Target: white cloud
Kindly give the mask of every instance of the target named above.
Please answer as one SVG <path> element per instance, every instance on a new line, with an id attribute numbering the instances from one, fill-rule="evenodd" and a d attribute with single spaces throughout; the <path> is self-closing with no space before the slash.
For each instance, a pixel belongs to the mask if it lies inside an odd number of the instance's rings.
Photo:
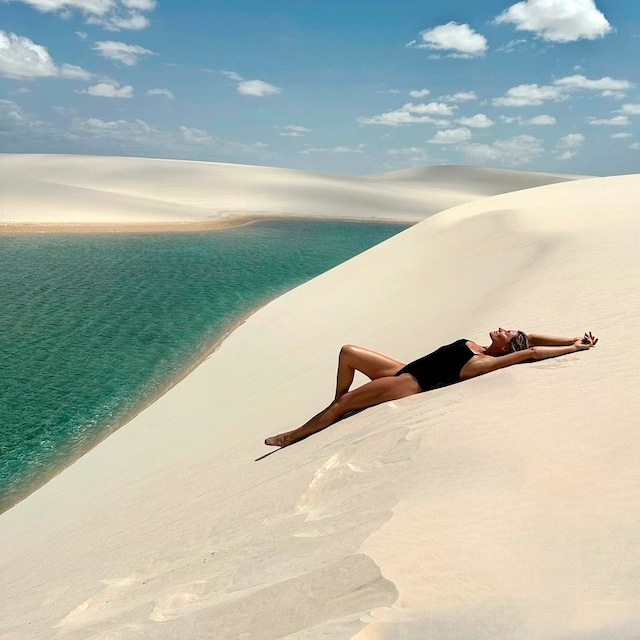
<path id="1" fill-rule="evenodd" d="M 430 94 L 430 90 L 425 88 L 418 90 L 412 90 L 408 92 L 411 97 L 418 98 L 424 97 Z"/>
<path id="2" fill-rule="evenodd" d="M 493 126 L 494 122 L 484 114 L 477 114 L 471 117 L 465 117 L 461 118 L 456 122 L 467 127 L 478 128 L 487 128 Z"/>
<path id="3" fill-rule="evenodd" d="M 468 92 L 459 92 L 454 94 L 441 96 L 440 99 L 445 102 L 462 102 L 466 101 L 475 100 L 479 97 L 472 91 Z"/>
<path id="4" fill-rule="evenodd" d="M 454 57 L 473 57 L 483 55 L 487 48 L 487 41 L 484 36 L 476 32 L 467 24 L 459 24 L 455 22 L 450 22 L 446 24 L 438 26 L 432 29 L 421 32 L 422 43 L 415 45 L 419 48 L 426 48 L 441 51 L 450 51 L 449 56 Z"/>
<path id="5" fill-rule="evenodd" d="M 406 166 L 407 163 L 413 165 L 427 162 L 429 160 L 429 156 L 424 147 L 417 147 L 398 148 L 391 148 L 386 150 L 386 154 L 392 157 L 396 163 L 402 166 Z"/>
<path id="6" fill-rule="evenodd" d="M 92 96 L 98 97 L 115 98 L 133 98 L 133 87 L 129 85 L 122 86 L 118 83 L 114 81 L 105 81 L 89 87 L 89 88 L 79 92 L 82 93 L 86 93 Z"/>
<path id="7" fill-rule="evenodd" d="M 76 31 L 76 35 L 82 39 L 84 40 L 85 39 L 89 36 L 88 35 L 86 32 Z"/>
<path id="8" fill-rule="evenodd" d="M 575 90 L 584 89 L 601 91 L 603 96 L 617 96 L 632 87 L 632 83 L 625 80 L 619 80 L 611 78 L 607 76 L 596 80 L 587 79 L 584 75 L 574 75 L 572 76 L 564 77 L 554 81 L 554 85 L 563 87 L 569 90 Z"/>
<path id="9" fill-rule="evenodd" d="M 69 17 L 73 12 L 78 11 L 84 16 L 87 23 L 100 25 L 109 30 L 116 31 L 123 29 L 142 29 L 149 25 L 149 19 L 140 12 L 153 10 L 156 5 L 156 0 L 19 0 L 43 12 L 57 12 L 63 17 Z"/>
<path id="10" fill-rule="evenodd" d="M 630 122 L 627 116 L 616 116 L 609 119 L 604 119 L 592 118 L 589 120 L 589 124 L 594 125 L 617 126 L 626 126 L 630 124 Z"/>
<path id="11" fill-rule="evenodd" d="M 633 137 L 631 133 L 615 133 L 611 135 L 612 140 L 613 139 L 624 139 Z"/>
<path id="12" fill-rule="evenodd" d="M 537 36 L 547 41 L 563 43 L 576 41 L 582 39 L 596 39 L 604 36 L 613 29 L 602 12 L 597 9 L 594 0 L 526 0 L 514 4 L 495 19 L 496 24 L 507 23 L 514 24 L 517 30 L 533 32 Z"/>
<path id="13" fill-rule="evenodd" d="M 181 125 L 179 129 L 181 133 L 183 140 L 188 143 L 195 143 L 200 144 L 213 142 L 213 137 L 210 136 L 206 130 L 199 129 L 195 128 L 191 128 Z"/>
<path id="14" fill-rule="evenodd" d="M 505 54 L 511 53 L 517 49 L 522 47 L 527 44 L 527 40 L 523 39 L 513 39 L 503 46 L 496 49 L 495 52 L 507 53 Z"/>
<path id="15" fill-rule="evenodd" d="M 281 129 L 280 134 L 281 136 L 290 137 L 302 137 L 306 133 L 313 131 L 312 129 L 297 125 L 287 125 L 285 126 L 275 128 Z"/>
<path id="16" fill-rule="evenodd" d="M 558 144 L 559 148 L 565 149 L 570 148 L 575 148 L 581 146 L 584 142 L 586 138 L 583 134 L 579 133 L 569 134 L 561 137 Z"/>
<path id="17" fill-rule="evenodd" d="M 628 148 L 634 150 L 640 150 L 640 142 L 637 142 L 630 144 Z"/>
<path id="18" fill-rule="evenodd" d="M 30 79 L 40 77 L 55 77 L 87 80 L 91 78 L 92 74 L 77 66 L 68 64 L 56 65 L 45 47 L 36 44 L 28 38 L 0 30 L 0 75 L 16 79 Z"/>
<path id="19" fill-rule="evenodd" d="M 627 104 L 623 104 L 619 112 L 623 114 L 630 115 L 640 115 L 640 104 L 633 104 L 629 103 Z"/>
<path id="20" fill-rule="evenodd" d="M 339 146 L 328 148 L 321 148 L 309 147 L 297 153 L 308 155 L 312 153 L 336 153 L 340 154 L 351 153 L 363 153 L 366 146 L 360 142 L 357 146 L 353 147 L 343 146 Z"/>
<path id="21" fill-rule="evenodd" d="M 425 149 L 421 147 L 407 147 L 405 148 L 392 148 L 386 150 L 386 154 L 394 156 L 425 155 L 426 153 Z"/>
<path id="22" fill-rule="evenodd" d="M 448 121 L 434 118 L 433 116 L 452 116 L 454 107 L 444 103 L 432 102 L 430 103 L 406 103 L 398 109 L 374 116 L 370 117 L 359 117 L 357 121 L 361 124 L 373 124 L 393 126 L 397 126 L 416 123 L 427 123 L 439 125 L 448 124 Z"/>
<path id="23" fill-rule="evenodd" d="M 269 83 L 257 79 L 255 80 L 249 80 L 238 83 L 238 92 L 243 95 L 248 95 L 261 97 L 266 95 L 277 94 L 281 93 L 281 89 L 278 87 Z"/>
<path id="24" fill-rule="evenodd" d="M 131 121 L 123 120 L 117 120 L 107 121 L 96 118 L 73 118 L 69 132 L 77 138 L 85 138 L 103 140 L 114 140 L 127 143 L 147 144 L 158 141 L 162 136 L 162 132 L 144 121 L 139 119 Z"/>
<path id="25" fill-rule="evenodd" d="M 153 10 L 156 6 L 156 0 L 122 0 L 123 5 L 130 9 L 134 9 L 138 10 L 145 11 Z"/>
<path id="26" fill-rule="evenodd" d="M 520 135 L 506 140 L 497 140 L 492 145 L 474 143 L 463 145 L 461 148 L 467 161 L 472 164 L 512 166 L 517 166 L 529 164 L 543 153 L 542 141 L 532 136 L 526 135 Z"/>
<path id="27" fill-rule="evenodd" d="M 159 96 L 164 96 L 168 99 L 175 100 L 175 95 L 169 90 L 165 88 L 157 88 L 151 89 L 146 91 L 145 95 L 150 96 L 158 95 Z"/>
<path id="28" fill-rule="evenodd" d="M 579 133 L 565 135 L 560 138 L 556 147 L 559 152 L 556 157 L 561 161 L 565 161 L 570 159 L 577 155 L 578 148 L 582 146 L 586 138 L 583 134 Z"/>
<path id="29" fill-rule="evenodd" d="M 523 84 L 509 89 L 504 96 L 493 100 L 493 105 L 498 106 L 518 107 L 519 106 L 537 106 L 542 104 L 547 101 L 560 101 L 566 99 L 561 88 L 554 86 L 540 86 L 536 84 Z"/>
<path id="30" fill-rule="evenodd" d="M 118 61 L 128 66 L 133 66 L 137 64 L 141 56 L 154 54 L 153 52 L 147 49 L 137 45 L 131 45 L 120 42 L 110 41 L 100 41 L 95 43 L 93 49 L 99 52 L 100 55 L 108 59 Z"/>
<path id="31" fill-rule="evenodd" d="M 140 30 L 149 26 L 149 21 L 146 16 L 136 12 L 130 12 L 126 17 L 118 16 L 113 16 L 106 20 L 94 19 L 92 18 L 86 21 L 91 24 L 100 24 L 106 29 L 112 31 L 119 31 L 123 29 L 136 30 Z"/>
<path id="32" fill-rule="evenodd" d="M 536 126 L 546 126 L 555 125 L 557 121 L 555 117 L 547 115 L 539 115 L 525 121 L 524 124 Z"/>
<path id="33" fill-rule="evenodd" d="M 522 126 L 547 126 L 556 124 L 556 118 L 545 114 L 544 114 L 527 119 L 520 115 L 516 116 L 500 116 L 501 123 L 512 124 L 516 123 Z"/>
<path id="34" fill-rule="evenodd" d="M 256 79 L 252 80 L 246 80 L 241 76 L 235 72 L 231 71 L 221 71 L 225 76 L 237 83 L 237 89 L 240 94 L 245 95 L 261 97 L 268 95 L 277 94 L 281 93 L 281 88 L 261 80 Z"/>
<path id="35" fill-rule="evenodd" d="M 446 145 L 459 144 L 467 141 L 471 139 L 472 135 L 471 131 L 466 128 L 462 127 L 460 128 L 438 131 L 435 136 L 428 141 L 431 144 L 439 144 Z"/>

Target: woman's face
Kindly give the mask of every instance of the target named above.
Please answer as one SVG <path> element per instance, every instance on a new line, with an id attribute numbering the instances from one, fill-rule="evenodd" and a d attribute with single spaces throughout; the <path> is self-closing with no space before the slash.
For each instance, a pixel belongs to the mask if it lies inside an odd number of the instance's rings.
<path id="1" fill-rule="evenodd" d="M 507 350 L 510 340 L 519 334 L 517 330 L 508 330 L 501 327 L 495 331 L 491 331 L 489 334 L 493 344 L 500 350 Z"/>

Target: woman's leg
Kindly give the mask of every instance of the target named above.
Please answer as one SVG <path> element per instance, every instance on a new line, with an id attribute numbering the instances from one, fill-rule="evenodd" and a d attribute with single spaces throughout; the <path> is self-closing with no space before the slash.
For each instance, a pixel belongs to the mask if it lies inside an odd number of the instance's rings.
<path id="1" fill-rule="evenodd" d="M 285 447 L 309 436 L 333 424 L 346 414 L 357 410 L 367 408 L 384 402 L 398 399 L 418 393 L 420 389 L 414 378 L 408 375 L 379 378 L 343 395 L 322 411 L 296 430 L 265 439 L 265 445 Z"/>
<path id="2" fill-rule="evenodd" d="M 399 370 L 405 366 L 405 364 L 377 352 L 354 345 L 344 345 L 341 350 L 339 355 L 336 388 L 334 402 L 348 392 L 353 381 L 356 370 L 362 372 L 372 380 L 392 376 Z"/>

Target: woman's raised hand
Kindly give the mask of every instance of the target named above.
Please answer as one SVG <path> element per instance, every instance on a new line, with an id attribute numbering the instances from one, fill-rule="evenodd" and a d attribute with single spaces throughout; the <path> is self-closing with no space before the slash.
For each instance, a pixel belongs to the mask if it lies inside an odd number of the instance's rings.
<path id="1" fill-rule="evenodd" d="M 574 346 L 579 350 L 585 350 L 589 349 L 593 347 L 598 343 L 598 339 L 590 332 L 584 334 L 583 338 L 577 338 L 574 343 Z"/>

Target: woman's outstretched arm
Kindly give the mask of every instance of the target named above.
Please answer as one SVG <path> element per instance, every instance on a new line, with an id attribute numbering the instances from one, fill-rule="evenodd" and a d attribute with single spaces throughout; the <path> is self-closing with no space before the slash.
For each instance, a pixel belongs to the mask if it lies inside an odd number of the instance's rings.
<path id="1" fill-rule="evenodd" d="M 477 362 L 473 364 L 467 377 L 473 377 L 513 365 L 536 360 L 541 360 L 560 356 L 579 351 L 587 350 L 595 346 L 598 340 L 590 332 L 585 334 L 583 338 L 578 338 L 569 345 L 547 346 L 538 345 L 534 346 L 502 356 L 495 357 L 491 356 L 479 358 Z"/>
<path id="2" fill-rule="evenodd" d="M 531 333 L 526 335 L 530 346 L 571 346 L 578 340 L 583 339 L 580 337 L 568 338 L 542 334 Z"/>

